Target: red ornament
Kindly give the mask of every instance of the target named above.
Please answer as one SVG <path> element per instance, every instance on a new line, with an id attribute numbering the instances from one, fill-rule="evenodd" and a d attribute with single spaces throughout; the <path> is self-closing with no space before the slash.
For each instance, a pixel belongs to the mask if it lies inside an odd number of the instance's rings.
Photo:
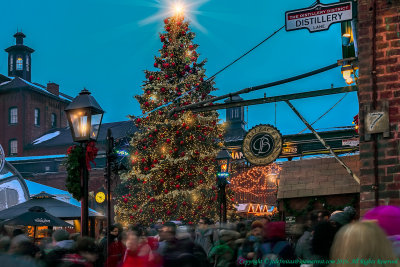
<path id="1" fill-rule="evenodd" d="M 177 119 L 178 115 L 176 113 L 173 115 L 175 119 L 176 117 Z"/>
<path id="2" fill-rule="evenodd" d="M 178 150 L 178 148 L 174 148 L 174 151 L 177 152 Z"/>
<path id="3" fill-rule="evenodd" d="M 179 171 L 182 172 L 185 170 L 183 168 L 179 168 Z"/>
<path id="4" fill-rule="evenodd" d="M 154 67 L 158 67 L 158 63 L 156 61 L 154 64 Z"/>
<path id="5" fill-rule="evenodd" d="M 169 23 L 169 19 L 167 17 L 165 20 L 164 18 L 164 23 L 167 24 Z"/>
<path id="6" fill-rule="evenodd" d="M 194 184 L 192 183 L 194 182 L 190 182 L 189 185 L 191 187 L 193 187 Z"/>
<path id="7" fill-rule="evenodd" d="M 185 201 L 181 204 L 184 206 L 188 205 L 187 204 L 187 202 Z"/>
<path id="8" fill-rule="evenodd" d="M 181 34 L 184 35 L 187 33 L 184 31 L 182 31 Z"/>
<path id="9" fill-rule="evenodd" d="M 155 198 L 153 197 L 149 200 L 152 202 L 156 201 L 155 200 Z"/>
<path id="10" fill-rule="evenodd" d="M 153 161 L 154 164 L 157 164 L 158 162 L 157 158 L 156 160 L 155 158 Z"/>
<path id="11" fill-rule="evenodd" d="M 177 23 L 178 26 L 181 26 L 182 24 L 181 20 L 180 22 L 179 20 Z"/>
<path id="12" fill-rule="evenodd" d="M 142 161 L 143 164 L 146 160 L 145 158 L 142 158 L 141 162 Z"/>
<path id="13" fill-rule="evenodd" d="M 182 93 L 180 92 L 176 93 L 179 95 L 177 96 L 181 96 Z"/>
<path id="14" fill-rule="evenodd" d="M 160 179 L 160 183 L 164 183 L 164 179 Z"/>
<path id="15" fill-rule="evenodd" d="M 133 219 L 135 217 L 131 215 L 130 214 L 130 219 Z"/>
<path id="16" fill-rule="evenodd" d="M 169 143 L 171 142 L 171 139 L 166 139 L 166 142 Z"/>
<path id="17" fill-rule="evenodd" d="M 161 89 L 162 94 L 163 93 L 167 90 L 163 87 Z"/>
<path id="18" fill-rule="evenodd" d="M 137 209 L 137 205 L 135 205 L 137 204 L 133 205 L 133 209 Z"/>
<path id="19" fill-rule="evenodd" d="M 180 133 L 180 131 L 178 129 L 176 132 L 176 135 L 179 135 Z"/>
<path id="20" fill-rule="evenodd" d="M 129 202 L 128 201 L 127 197 L 126 199 L 125 197 L 123 201 L 125 202 L 123 203 L 125 203 Z"/>
<path id="21" fill-rule="evenodd" d="M 164 75 L 165 79 L 168 79 L 170 77 L 168 76 L 170 75 L 166 74 Z"/>
<path id="22" fill-rule="evenodd" d="M 163 47 L 165 49 L 168 47 L 164 44 Z"/>
<path id="23" fill-rule="evenodd" d="M 173 62 L 170 64 L 174 67 L 176 65 L 175 62 Z"/>
<path id="24" fill-rule="evenodd" d="M 180 156 L 183 157 L 185 156 L 185 152 L 181 152 Z"/>
<path id="25" fill-rule="evenodd" d="M 174 55 L 172 52 L 170 55 L 171 59 Z"/>
<path id="26" fill-rule="evenodd" d="M 202 184 L 203 182 L 203 180 L 199 180 L 199 183 Z"/>
<path id="27" fill-rule="evenodd" d="M 189 65 L 185 65 L 184 69 L 185 67 L 185 70 L 189 70 L 190 68 L 190 66 Z M 187 85 L 186 85 L 187 87 L 189 86 Z"/>
<path id="28" fill-rule="evenodd" d="M 192 61 L 196 61 L 198 59 L 196 57 L 192 57 L 191 60 Z"/>
<path id="29" fill-rule="evenodd" d="M 171 211 L 169 209 L 167 212 L 167 215 L 171 215 Z"/>
<path id="30" fill-rule="evenodd" d="M 208 171 L 208 167 L 206 166 L 202 169 L 204 169 L 204 171 Z"/>
<path id="31" fill-rule="evenodd" d="M 157 77 L 158 82 L 160 79 L 160 77 Z"/>
<path id="32" fill-rule="evenodd" d="M 160 37 L 161 42 L 164 42 L 165 41 L 165 37 L 163 36 Z"/>
<path id="33" fill-rule="evenodd" d="M 176 179 L 180 179 L 182 177 L 180 175 L 176 175 Z"/>
<path id="34" fill-rule="evenodd" d="M 180 144 L 183 145 L 184 143 L 184 141 L 180 141 Z"/>
<path id="35" fill-rule="evenodd" d="M 141 119 L 139 117 L 136 121 L 137 124 L 141 122 Z"/>
<path id="36" fill-rule="evenodd" d="M 166 195 L 168 192 L 168 190 L 166 189 L 164 191 Z"/>
<path id="37" fill-rule="evenodd" d="M 150 75 L 149 78 L 150 81 L 154 80 L 154 76 L 152 75 Z"/>
<path id="38" fill-rule="evenodd" d="M 181 44 L 180 47 L 183 48 L 183 44 Z"/>
<path id="39" fill-rule="evenodd" d="M 152 208 L 152 212 L 154 213 L 155 212 L 155 208 Z"/>
<path id="40" fill-rule="evenodd" d="M 170 27 L 166 27 L 166 31 L 170 31 Z"/>
<path id="41" fill-rule="evenodd" d="M 178 184 L 175 186 L 178 190 L 180 187 L 180 185 Z"/>

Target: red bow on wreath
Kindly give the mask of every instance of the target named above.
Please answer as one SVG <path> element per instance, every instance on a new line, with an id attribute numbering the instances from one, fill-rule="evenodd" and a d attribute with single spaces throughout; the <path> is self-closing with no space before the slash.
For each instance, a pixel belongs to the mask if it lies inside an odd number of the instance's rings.
<path id="1" fill-rule="evenodd" d="M 91 170 L 91 167 L 90 162 L 92 162 L 96 167 L 96 165 L 95 161 L 94 161 L 96 157 L 98 152 L 98 148 L 96 148 L 95 143 L 96 142 L 92 141 L 87 144 L 86 153 L 86 165 L 88 170 Z"/>

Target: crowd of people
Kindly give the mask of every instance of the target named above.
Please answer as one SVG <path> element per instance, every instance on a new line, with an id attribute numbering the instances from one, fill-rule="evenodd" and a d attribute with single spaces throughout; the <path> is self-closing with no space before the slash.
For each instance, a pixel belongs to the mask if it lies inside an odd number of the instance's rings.
<path id="1" fill-rule="evenodd" d="M 361 266 L 400 266 L 400 208 L 392 206 L 381 206 L 370 211 L 358 221 L 355 209 L 350 207 L 332 213 L 322 210 L 314 211 L 309 214 L 301 232 L 296 234 L 287 231 L 285 222 L 272 220 L 267 217 L 230 223 L 221 226 L 208 218 L 201 218 L 196 226 L 177 224 L 173 222 L 158 223 L 149 227 L 138 225 L 131 225 L 125 228 L 119 225 L 110 225 L 107 238 L 104 228 L 97 240 L 87 237 L 81 237 L 77 234 L 72 235 L 63 229 L 57 229 L 51 234 L 51 238 L 42 238 L 39 243 L 35 243 L 20 230 L 16 229 L 10 234 L 4 228 L 0 228 L 0 266 L 62 267 L 189 267 L 280 266 L 324 267 L 339 264 Z"/>

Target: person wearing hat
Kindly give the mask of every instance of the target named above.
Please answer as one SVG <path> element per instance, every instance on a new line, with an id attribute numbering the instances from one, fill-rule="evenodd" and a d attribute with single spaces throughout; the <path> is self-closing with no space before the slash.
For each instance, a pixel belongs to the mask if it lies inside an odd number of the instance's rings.
<path id="1" fill-rule="evenodd" d="M 223 229 L 219 231 L 219 239 L 211 249 L 208 255 L 209 262 L 216 267 L 225 267 L 236 266 L 235 260 L 237 259 L 236 255 L 237 247 L 235 241 L 241 236 L 238 232 L 231 230 Z"/>
<path id="2" fill-rule="evenodd" d="M 362 220 L 365 221 L 369 220 L 377 222 L 379 226 L 386 234 L 388 239 L 392 242 L 393 250 L 396 256 L 400 258 L 400 207 L 388 205 L 389 206 L 380 206 L 373 209 L 367 212 L 364 216 Z"/>

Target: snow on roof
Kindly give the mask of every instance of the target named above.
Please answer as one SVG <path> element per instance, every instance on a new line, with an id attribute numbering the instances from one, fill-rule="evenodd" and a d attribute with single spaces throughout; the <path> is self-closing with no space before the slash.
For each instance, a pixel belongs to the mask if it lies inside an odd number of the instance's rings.
<path id="1" fill-rule="evenodd" d="M 71 101 L 72 100 L 68 98 L 63 96 L 60 94 L 59 97 L 65 100 Z"/>
<path id="2" fill-rule="evenodd" d="M 8 83 L 12 81 L 4 81 L 6 82 L 0 83 L 0 86 Z"/>
<path id="3" fill-rule="evenodd" d="M 80 202 L 73 198 L 71 194 L 69 192 L 59 189 L 48 186 L 31 181 L 27 180 L 25 180 L 26 185 L 27 185 L 30 196 L 32 196 L 40 193 L 43 192 L 56 196 L 56 199 L 60 200 L 64 202 L 72 204 L 76 206 L 80 207 Z M 89 210 L 93 211 L 92 209 Z"/>
<path id="4" fill-rule="evenodd" d="M 60 133 L 60 131 L 56 131 L 51 133 L 50 133 L 40 137 L 40 138 L 37 139 L 32 142 L 32 143 L 36 145 L 37 144 L 47 141 L 59 135 Z"/>
<path id="5" fill-rule="evenodd" d="M 240 211 L 238 212 L 242 211 L 246 211 L 246 208 L 248 204 L 238 204 L 236 207 L 237 211 Z"/>
<path id="6" fill-rule="evenodd" d="M 14 174 L 10 172 L 8 172 L 4 174 L 0 174 L 0 180 L 3 179 L 13 176 Z"/>
<path id="7" fill-rule="evenodd" d="M 0 191 L 1 191 L 7 188 L 10 189 L 16 190 L 18 194 L 18 203 L 21 203 L 26 201 L 25 195 L 22 187 L 20 181 L 16 180 L 11 180 L 11 181 L 1 184 L 0 185 Z"/>
<path id="8" fill-rule="evenodd" d="M 37 156 L 19 157 L 8 157 L 7 156 L 6 161 L 10 162 L 17 161 L 33 160 L 42 159 L 63 158 L 67 156 L 65 155 L 48 155 L 44 156 Z"/>

